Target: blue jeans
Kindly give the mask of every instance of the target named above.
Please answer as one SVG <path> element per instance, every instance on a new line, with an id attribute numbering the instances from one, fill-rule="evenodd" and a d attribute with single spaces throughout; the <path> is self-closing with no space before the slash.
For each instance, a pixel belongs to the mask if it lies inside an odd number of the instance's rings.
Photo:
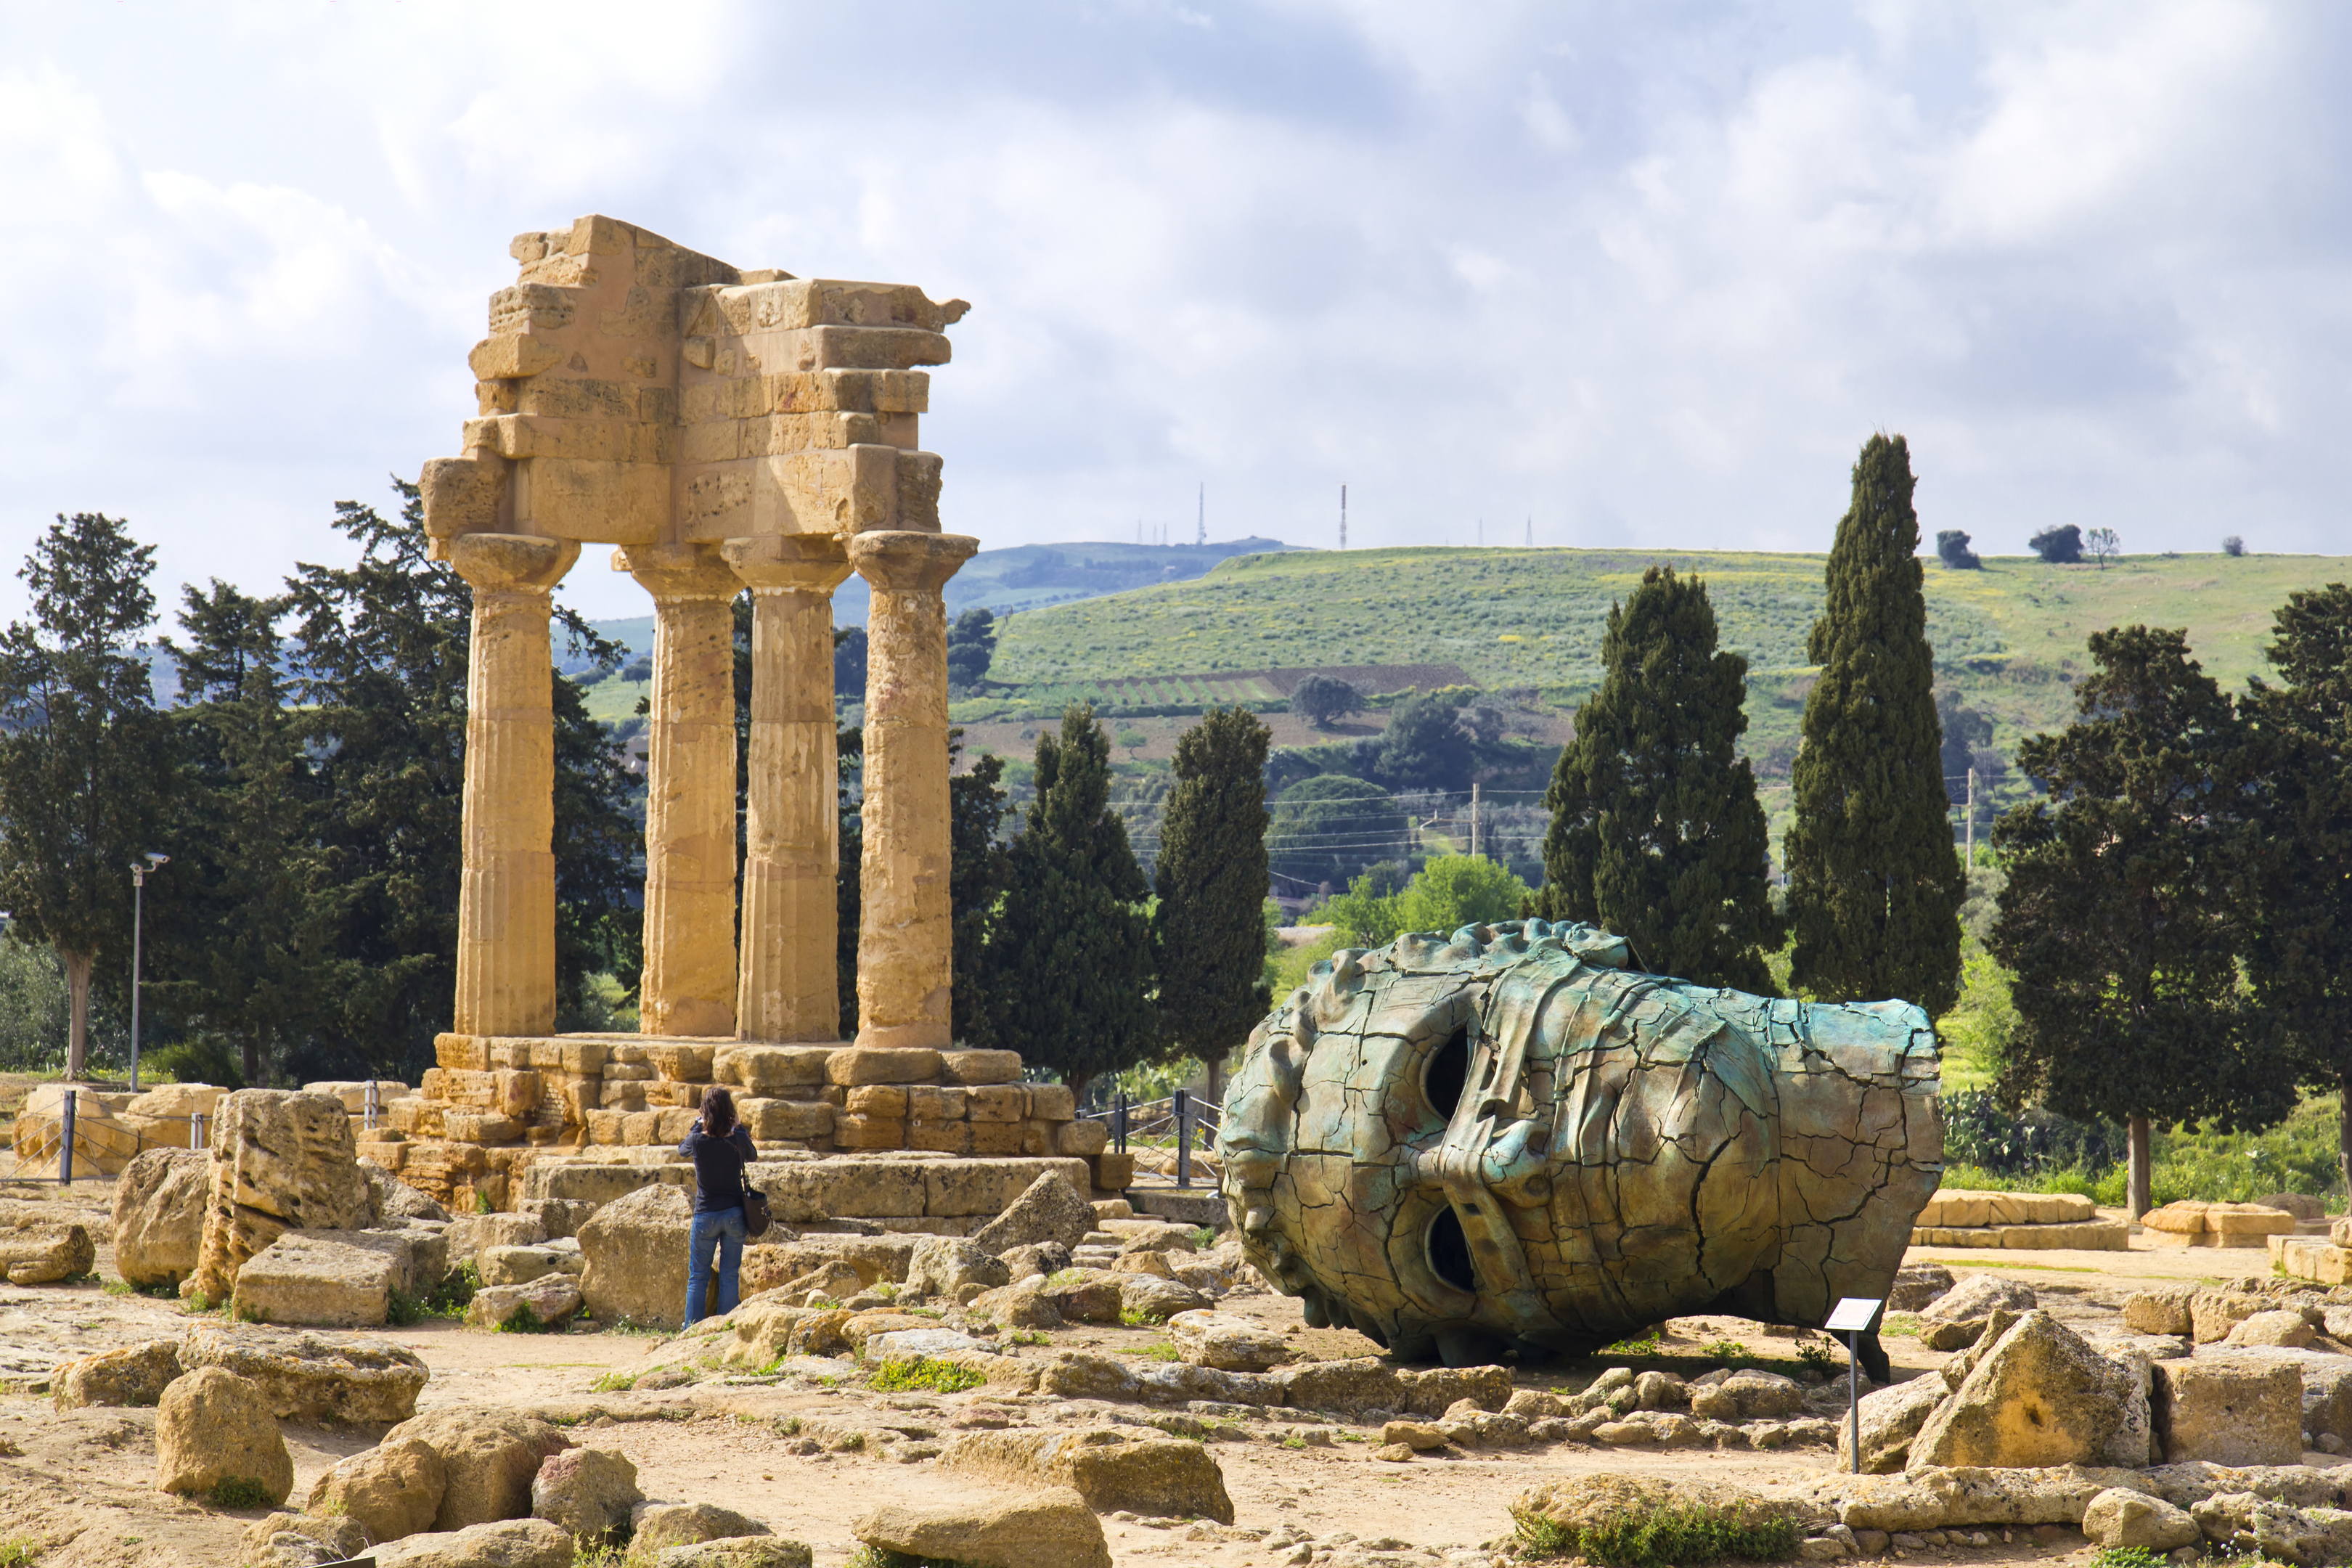
<path id="1" fill-rule="evenodd" d="M 714 1248 L 719 1254 L 719 1287 L 715 1315 L 724 1316 L 739 1305 L 740 1258 L 748 1236 L 740 1205 L 719 1212 L 696 1212 L 691 1220 L 687 1294 L 683 1323 L 689 1326 L 705 1315 L 702 1309 L 710 1289 Z"/>

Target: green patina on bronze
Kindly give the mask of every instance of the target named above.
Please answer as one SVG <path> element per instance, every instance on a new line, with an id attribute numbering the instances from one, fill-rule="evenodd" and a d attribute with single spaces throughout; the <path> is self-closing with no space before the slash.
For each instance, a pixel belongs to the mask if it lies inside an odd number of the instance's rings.
<path id="1" fill-rule="evenodd" d="M 1405 1359 L 1468 1363 L 1503 1353 L 1584 1352 L 1674 1316 L 1707 1311 L 1817 1327 L 1842 1296 L 1885 1297 L 1943 1162 L 1936 1041 L 1925 1013 L 1901 1001 L 1833 1005 L 1759 997 L 1627 970 L 1624 941 L 1591 926 L 1535 920 L 1402 937 L 1378 952 L 1341 951 L 1255 1029 L 1228 1091 L 1217 1142 L 1223 1189 L 1251 1261 L 1283 1290 L 1304 1299 L 1309 1323 L 1356 1327 Z"/>

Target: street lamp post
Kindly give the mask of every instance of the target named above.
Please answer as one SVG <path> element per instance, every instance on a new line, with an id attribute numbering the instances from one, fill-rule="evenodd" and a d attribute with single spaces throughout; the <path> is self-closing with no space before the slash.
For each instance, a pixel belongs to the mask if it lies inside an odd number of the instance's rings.
<path id="1" fill-rule="evenodd" d="M 134 941 L 131 1027 L 130 1089 L 134 1095 L 139 1091 L 140 1001 L 142 952 L 143 933 L 143 885 L 146 875 L 168 863 L 169 856 L 149 851 L 144 858 L 145 864 L 134 863 L 130 868 L 134 886 Z"/>

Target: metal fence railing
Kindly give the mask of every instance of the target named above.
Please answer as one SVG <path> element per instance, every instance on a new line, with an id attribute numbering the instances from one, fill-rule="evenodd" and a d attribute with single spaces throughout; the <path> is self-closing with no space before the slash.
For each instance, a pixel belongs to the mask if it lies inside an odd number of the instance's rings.
<path id="1" fill-rule="evenodd" d="M 53 1181 L 69 1186 L 75 1178 L 75 1150 L 79 1131 L 79 1089 L 65 1089 L 54 1122 L 33 1136 L 29 1147 L 20 1134 L 13 1145 L 17 1169 L 8 1179 L 17 1181 Z M 187 1128 L 187 1140 L 151 1138 L 145 1126 L 122 1129 L 130 1134 L 129 1158 L 156 1148 L 207 1148 L 211 1113 L 194 1112 L 184 1115 L 140 1116 L 140 1122 L 184 1123 Z M 346 1114 L 360 1120 L 364 1130 L 373 1131 L 382 1125 L 383 1113 L 378 1085 L 372 1080 L 364 1086 L 362 1108 L 355 1110 L 346 1105 Z M 54 1159 L 57 1174 L 53 1177 L 37 1173 Z M 33 1112 L 34 1116 L 47 1121 L 47 1112 Z M 21 1125 L 27 1113 L 20 1112 L 16 1120 Z"/>
<path id="2" fill-rule="evenodd" d="M 1113 1149 L 1131 1153 L 1137 1144 L 1168 1157 L 1176 1186 L 1186 1189 L 1193 1184 L 1195 1153 L 1212 1152 L 1220 1121 L 1220 1109 L 1214 1101 L 1203 1101 L 1181 1088 L 1166 1098 L 1132 1103 L 1121 1093 L 1111 1107 L 1084 1119 L 1103 1121 L 1108 1127 Z"/>

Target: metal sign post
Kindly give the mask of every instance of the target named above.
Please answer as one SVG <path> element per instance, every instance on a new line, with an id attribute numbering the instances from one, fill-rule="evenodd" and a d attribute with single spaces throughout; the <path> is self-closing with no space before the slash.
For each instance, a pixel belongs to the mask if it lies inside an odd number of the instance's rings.
<path id="1" fill-rule="evenodd" d="M 1176 1185 L 1181 1189 L 1189 1188 L 1191 1173 L 1190 1150 L 1191 1122 L 1190 1095 L 1186 1089 L 1177 1089 L 1173 1095 L 1174 1120 L 1177 1138 L 1175 1171 Z"/>
<path id="2" fill-rule="evenodd" d="M 63 1094 L 60 1123 L 59 1181 L 61 1185 L 69 1186 L 72 1180 L 72 1153 L 76 1132 L 77 1090 L 68 1088 Z"/>
<path id="3" fill-rule="evenodd" d="M 1839 1301 L 1824 1325 L 1829 1331 L 1846 1334 L 1849 1345 L 1849 1415 L 1853 1472 L 1859 1475 L 1863 1469 L 1859 1426 L 1858 1343 L 1860 1333 L 1871 1331 L 1885 1302 L 1879 1299 L 1845 1298 Z"/>

